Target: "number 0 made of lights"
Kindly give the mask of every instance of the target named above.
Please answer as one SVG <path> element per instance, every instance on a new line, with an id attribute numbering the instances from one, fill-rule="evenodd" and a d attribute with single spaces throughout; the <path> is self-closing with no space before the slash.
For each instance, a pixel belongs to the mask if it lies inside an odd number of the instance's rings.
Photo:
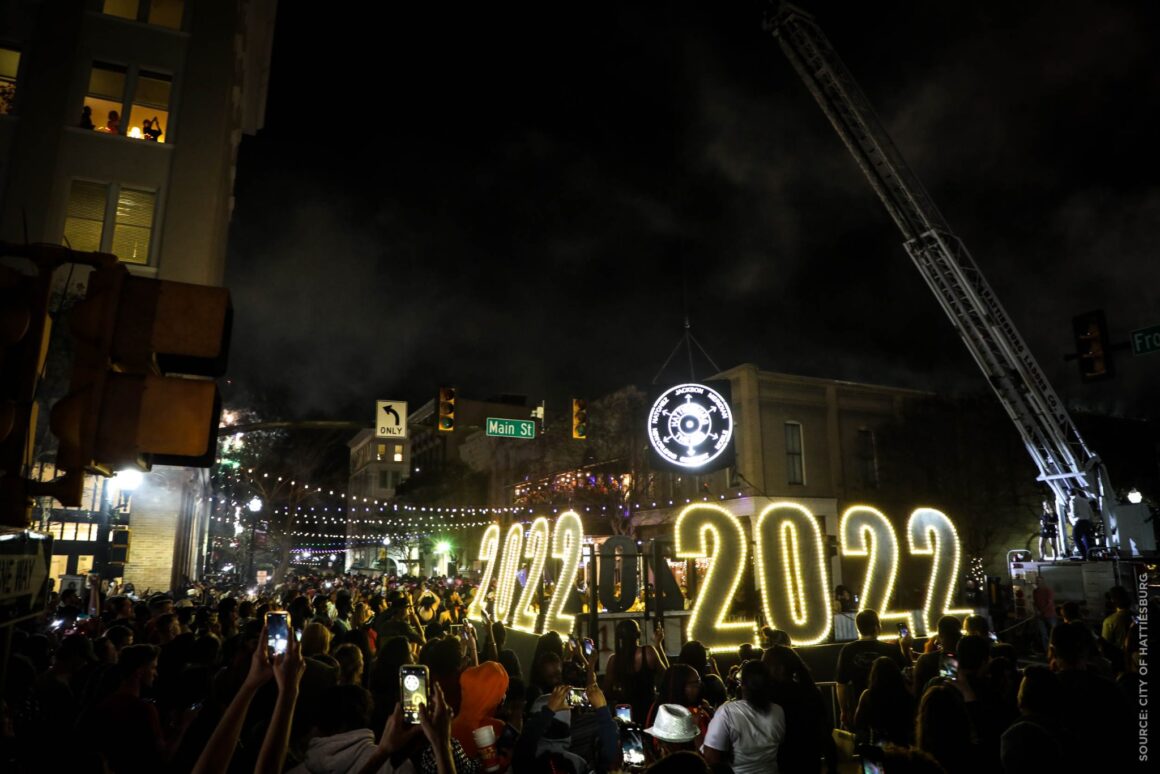
<path id="1" fill-rule="evenodd" d="M 770 505 L 758 516 L 755 527 L 758 577 L 766 620 L 775 628 L 786 632 L 795 646 L 811 645 L 826 640 L 832 627 L 832 611 L 823 534 L 817 519 L 808 509 L 795 503 L 779 502 Z"/>
<path id="2" fill-rule="evenodd" d="M 518 522 L 509 527 L 504 543 L 499 569 L 495 602 L 495 620 L 507 624 L 512 608 L 513 597 L 517 586 L 516 575 L 521 564 L 524 526 Z"/>

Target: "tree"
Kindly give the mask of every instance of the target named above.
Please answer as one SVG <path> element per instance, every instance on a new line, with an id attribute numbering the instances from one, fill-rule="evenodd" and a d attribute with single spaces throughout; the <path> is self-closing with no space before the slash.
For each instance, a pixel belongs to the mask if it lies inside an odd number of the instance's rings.
<path id="1" fill-rule="evenodd" d="M 590 526 L 603 522 L 604 530 L 612 534 L 636 535 L 635 513 L 637 503 L 654 496 L 657 477 L 651 467 L 644 419 L 648 407 L 646 394 L 637 387 L 627 386 L 590 403 L 587 439 L 582 442 L 570 437 L 571 417 L 563 417 L 550 424 L 544 431 L 540 454 L 526 465 L 520 476 L 525 494 L 517 497 L 517 504 L 563 509 L 572 508 L 590 515 L 586 518 Z"/>
<path id="2" fill-rule="evenodd" d="M 322 500 L 325 493 L 346 491 L 345 431 L 324 431 L 258 430 L 231 435 L 224 426 L 219 436 L 220 457 L 214 478 L 220 493 L 228 497 L 224 503 L 228 512 L 238 513 L 248 529 L 234 540 L 235 563 L 249 567 L 251 557 L 268 560 L 275 566 L 274 583 L 281 582 L 288 571 L 296 538 L 295 532 L 311 531 L 313 527 L 302 523 L 300 510 Z M 255 409 L 240 408 L 223 411 L 223 422 L 225 426 L 256 423 L 262 420 Z M 262 556 L 258 554 L 259 545 L 253 541 L 262 526 L 267 540 Z M 256 514 L 248 510 L 247 503 L 256 496 L 261 502 L 261 508 Z"/>
<path id="3" fill-rule="evenodd" d="M 999 555 L 1014 544 L 1022 548 L 1027 536 L 1037 530 L 1041 500 L 1046 490 L 1035 483 L 1036 471 L 1013 424 L 989 396 L 956 399 L 933 397 L 909 404 L 900 418 L 878 432 L 882 501 L 905 512 L 920 504 L 942 509 L 956 522 L 965 558 L 975 556 L 995 568 Z"/>

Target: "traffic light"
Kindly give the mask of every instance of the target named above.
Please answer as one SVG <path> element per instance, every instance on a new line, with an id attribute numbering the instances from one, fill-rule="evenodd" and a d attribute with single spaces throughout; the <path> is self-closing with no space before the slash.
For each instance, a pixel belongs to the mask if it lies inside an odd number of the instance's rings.
<path id="1" fill-rule="evenodd" d="M 0 447 L 12 452 L 13 475 L 17 475 L 25 457 L 23 453 L 30 420 L 30 413 L 35 411 L 35 396 L 38 379 L 44 363 L 51 326 L 47 310 L 50 285 L 49 278 L 26 275 L 7 267 L 0 267 Z M 4 454 L 4 470 L 9 471 L 9 456 Z"/>
<path id="2" fill-rule="evenodd" d="M 1114 376 L 1114 366 L 1109 345 L 1107 327 L 1104 310 L 1096 310 L 1073 317 L 1073 329 L 1080 372 L 1083 381 L 1088 382 L 1110 379 Z"/>
<path id="3" fill-rule="evenodd" d="M 70 252 L 59 246 L 0 243 L 0 254 L 25 259 L 36 269 L 31 275 L 8 266 L 0 266 L 0 525 L 24 528 L 29 524 L 32 492 L 31 481 L 26 477 L 33 455 L 38 414 L 37 387 L 47 354 L 52 322 L 48 311 L 54 268 L 64 261 Z"/>
<path id="4" fill-rule="evenodd" d="M 228 289 L 149 279 L 131 275 L 121 263 L 93 270 L 85 297 L 72 308 L 70 323 L 75 351 L 69 394 L 52 408 L 51 425 L 60 442 L 57 464 L 73 481 L 82 480 L 84 470 L 110 475 L 118 468 L 133 467 L 148 470 L 155 464 L 206 467 L 214 463 L 221 402 L 214 377 L 224 374 L 232 323 L 232 309 Z M 79 487 L 77 483 L 53 493 L 64 505 L 80 505 L 62 498 L 79 499 Z"/>
<path id="5" fill-rule="evenodd" d="M 452 432 L 455 428 L 456 389 L 452 387 L 444 387 L 439 390 L 438 401 L 438 413 L 437 430 L 443 432 Z"/>
<path id="6" fill-rule="evenodd" d="M 572 398 L 572 439 L 587 439 L 587 425 L 588 419 L 587 404 L 585 400 Z"/>

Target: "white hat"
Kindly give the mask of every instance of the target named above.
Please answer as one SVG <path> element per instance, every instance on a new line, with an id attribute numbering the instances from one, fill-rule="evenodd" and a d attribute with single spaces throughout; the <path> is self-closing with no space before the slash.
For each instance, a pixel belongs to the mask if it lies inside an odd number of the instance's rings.
<path id="1" fill-rule="evenodd" d="M 691 742 L 699 732 L 698 726 L 689 709 L 675 704 L 663 704 L 658 707 L 653 725 L 644 731 L 661 741 L 673 743 Z"/>

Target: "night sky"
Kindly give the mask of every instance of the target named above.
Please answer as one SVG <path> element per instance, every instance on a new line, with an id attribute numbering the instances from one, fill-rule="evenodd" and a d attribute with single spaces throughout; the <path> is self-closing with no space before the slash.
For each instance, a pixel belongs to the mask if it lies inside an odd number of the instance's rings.
<path id="1" fill-rule="evenodd" d="M 766 370 L 963 393 L 986 390 L 984 382 L 903 249 L 898 231 L 762 22 L 761 2 L 506 5 L 363 4 L 327 15 L 311 4 L 280 3 L 265 130 L 242 141 L 226 280 L 236 308 L 231 374 L 236 394 L 280 394 L 298 416 L 371 419 L 376 397 L 428 401 L 441 384 L 457 385 L 464 398 L 519 392 L 562 413 L 569 395 L 594 398 L 625 384 L 648 386 L 681 336 L 686 297 L 694 334 L 722 369 L 749 361 Z M 1071 316 L 1104 307 L 1115 340 L 1160 321 L 1160 190 L 1155 117 L 1160 114 L 1160 72 L 1154 53 L 1160 7 L 1153 3 L 805 2 L 875 106 L 902 153 L 978 263 L 1058 390 L 1075 407 L 1157 417 L 1160 357 L 1119 356 L 1115 381 L 1082 386 L 1071 352 Z M 690 376 L 683 351 L 659 380 L 668 384 Z M 713 372 L 698 352 L 696 377 Z"/>

